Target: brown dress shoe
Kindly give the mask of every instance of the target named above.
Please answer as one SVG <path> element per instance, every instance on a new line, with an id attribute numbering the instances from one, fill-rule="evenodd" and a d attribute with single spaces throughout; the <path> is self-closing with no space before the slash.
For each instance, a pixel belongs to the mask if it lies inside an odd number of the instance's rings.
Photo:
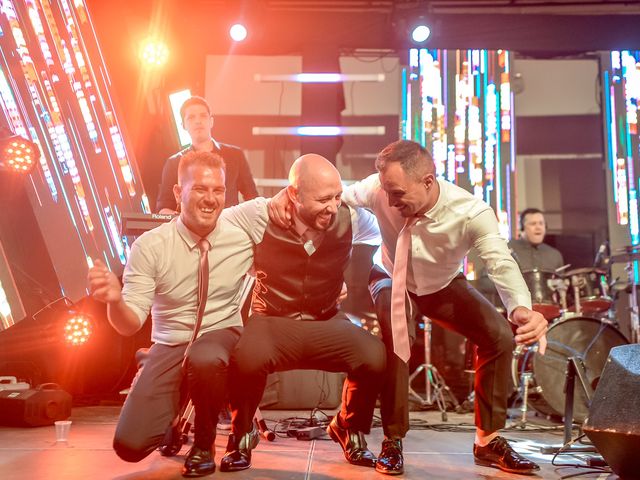
<path id="1" fill-rule="evenodd" d="M 474 444 L 473 451 L 475 464 L 483 466 L 498 468 L 504 471 L 512 473 L 530 475 L 536 473 L 540 468 L 538 465 L 522 456 L 515 451 L 503 437 L 497 436 L 487 445 L 483 447 Z"/>
<path id="2" fill-rule="evenodd" d="M 385 439 L 382 443 L 382 448 L 377 460 L 376 466 L 375 468 L 377 472 L 389 475 L 399 475 L 403 473 L 403 464 L 402 443 L 402 439 Z"/>
<path id="3" fill-rule="evenodd" d="M 338 420 L 338 415 L 335 415 L 327 428 L 327 432 L 332 439 L 341 445 L 346 459 L 350 464 L 368 467 L 375 467 L 376 463 L 376 457 L 367 447 L 363 432 L 346 429 L 340 426 Z"/>

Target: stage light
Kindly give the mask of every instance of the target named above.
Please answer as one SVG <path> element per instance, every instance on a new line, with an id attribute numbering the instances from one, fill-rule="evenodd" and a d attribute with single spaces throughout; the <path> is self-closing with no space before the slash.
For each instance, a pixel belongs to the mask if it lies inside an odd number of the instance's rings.
<path id="1" fill-rule="evenodd" d="M 133 360 L 136 349 L 149 346 L 150 328 L 149 321 L 135 336 L 125 337 L 118 334 L 108 322 L 106 305 L 86 297 L 75 304 L 65 297 L 55 301 L 34 314 L 29 315 L 8 328 L 0 331 L 0 376 L 15 376 L 34 386 L 44 383 L 56 383 L 73 395 L 96 394 L 113 395 L 129 385 L 136 371 Z"/>
<path id="2" fill-rule="evenodd" d="M 385 74 L 381 73 L 373 74 L 352 74 L 330 73 L 300 73 L 298 74 L 254 74 L 254 80 L 258 82 L 284 82 L 307 83 L 328 83 L 351 82 L 384 82 L 386 78 Z"/>
<path id="3" fill-rule="evenodd" d="M 86 314 L 70 311 L 64 325 L 64 340 L 68 346 L 77 346 L 84 345 L 90 339 L 93 329 L 93 322 L 90 316 Z"/>
<path id="4" fill-rule="evenodd" d="M 417 43 L 423 43 L 430 37 L 431 31 L 429 27 L 423 24 L 416 26 L 412 31 L 411 36 L 413 41 Z"/>
<path id="5" fill-rule="evenodd" d="M 231 26 L 229 32 L 230 37 L 236 42 L 240 42 L 246 39 L 248 33 L 246 28 L 243 24 L 238 23 Z"/>
<path id="6" fill-rule="evenodd" d="M 149 67 L 161 67 L 167 63 L 169 56 L 169 48 L 164 42 L 153 39 L 148 39 L 143 41 L 140 48 L 139 55 L 142 62 Z"/>
<path id="7" fill-rule="evenodd" d="M 30 173 L 39 157 L 39 150 L 36 144 L 17 135 L 14 135 L 0 141 L 0 169 L 10 171 L 22 173 Z"/>
<path id="8" fill-rule="evenodd" d="M 386 130 L 384 126 L 304 126 L 282 127 L 273 126 L 275 127 L 253 127 L 252 130 L 253 135 L 281 135 L 304 136 L 328 136 L 351 135 L 384 135 Z"/>

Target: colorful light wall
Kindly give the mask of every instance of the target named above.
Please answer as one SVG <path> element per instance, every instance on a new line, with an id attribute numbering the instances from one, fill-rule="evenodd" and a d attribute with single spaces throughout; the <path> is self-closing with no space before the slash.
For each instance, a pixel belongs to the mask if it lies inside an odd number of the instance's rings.
<path id="1" fill-rule="evenodd" d="M 610 171 L 611 189 L 615 206 L 615 220 L 618 225 L 626 227 L 632 245 L 640 245 L 640 233 L 638 213 L 638 192 L 640 188 L 640 133 L 638 127 L 638 114 L 640 94 L 640 51 L 613 51 L 603 55 L 601 59 L 603 88 L 605 135 L 605 146 L 607 162 Z"/>
<path id="2" fill-rule="evenodd" d="M 148 203 L 131 150 L 116 111 L 109 77 L 85 3 L 81 0 L 0 0 L 0 112 L 2 125 L 12 132 L 32 140 L 38 145 L 41 154 L 38 167 L 24 179 L 24 185 L 39 225 L 60 284 L 60 295 L 65 295 L 75 301 L 86 294 L 86 274 L 89 258 L 101 258 L 119 273 L 126 258 L 127 244 L 120 234 L 122 212 L 149 212 Z M 3 317 L 12 315 L 5 304 L 1 310 Z"/>
<path id="3" fill-rule="evenodd" d="M 421 143 L 432 153 L 436 166 L 437 175 L 459 185 L 490 204 L 496 212 L 503 236 L 508 239 L 515 231 L 515 156 L 513 97 L 510 82 L 511 53 L 505 51 L 410 49 L 409 64 L 403 72 L 401 136 Z"/>

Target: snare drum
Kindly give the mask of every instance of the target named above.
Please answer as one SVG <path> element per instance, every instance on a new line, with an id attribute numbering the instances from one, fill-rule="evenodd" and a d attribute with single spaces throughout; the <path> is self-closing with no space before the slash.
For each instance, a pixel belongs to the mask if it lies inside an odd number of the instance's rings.
<path id="1" fill-rule="evenodd" d="M 558 294 L 550 281 L 560 278 L 555 272 L 536 269 L 521 272 L 531 294 L 532 304 L 532 309 L 542 314 L 547 320 L 551 320 L 560 316 L 561 310 Z"/>
<path id="2" fill-rule="evenodd" d="M 580 306 L 580 313 L 590 315 L 604 312 L 611 308 L 612 300 L 609 296 L 606 272 L 595 268 L 581 268 L 572 270 L 566 273 L 566 278 L 571 279 L 571 285 L 568 291 L 570 310 L 576 312 L 576 307 L 575 290 L 578 289 L 579 302 Z"/>
<path id="3" fill-rule="evenodd" d="M 526 373 L 530 374 L 532 379 L 528 392 L 528 405 L 544 415 L 560 418 L 563 416 L 565 407 L 565 395 L 564 391 L 568 358 L 574 356 L 582 360 L 587 380 L 591 387 L 595 389 L 611 348 L 629 343 L 624 335 L 611 324 L 595 318 L 580 316 L 574 316 L 559 321 L 551 325 L 547 333 L 548 346 L 545 355 L 538 355 L 535 348 L 523 347 L 519 346 L 514 353 L 512 364 L 512 377 L 516 388 L 520 387 L 521 380 Z M 574 421 L 583 422 L 588 414 L 588 402 L 579 381 L 576 379 L 574 402 Z"/>

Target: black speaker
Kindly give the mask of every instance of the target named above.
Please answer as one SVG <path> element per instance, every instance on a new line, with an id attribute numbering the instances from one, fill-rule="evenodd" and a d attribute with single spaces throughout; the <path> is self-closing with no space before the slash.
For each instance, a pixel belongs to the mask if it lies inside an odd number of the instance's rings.
<path id="1" fill-rule="evenodd" d="M 640 344 L 631 344 L 612 348 L 598 384 L 583 429 L 607 463 L 618 476 L 624 479 L 640 479 Z"/>
<path id="2" fill-rule="evenodd" d="M 44 384 L 34 389 L 22 390 L 6 390 L 0 391 L 0 424 L 8 426 L 15 426 L 19 427 L 28 426 L 33 427 L 37 426 L 52 425 L 55 421 L 68 419 L 71 414 L 72 396 L 54 384 Z"/>

